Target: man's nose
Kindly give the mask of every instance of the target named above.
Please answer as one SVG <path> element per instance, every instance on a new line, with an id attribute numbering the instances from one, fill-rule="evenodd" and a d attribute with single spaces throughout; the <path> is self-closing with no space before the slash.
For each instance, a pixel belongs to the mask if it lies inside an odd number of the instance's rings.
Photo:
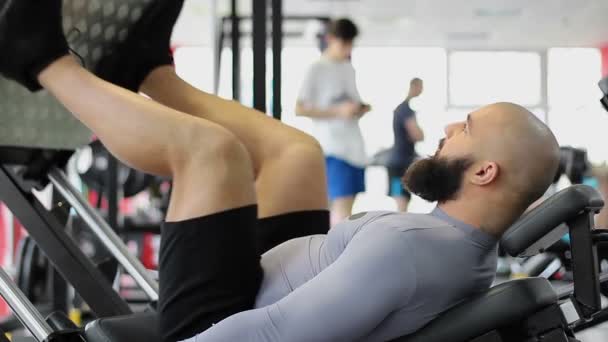
<path id="1" fill-rule="evenodd" d="M 449 138 L 457 132 L 458 130 L 462 128 L 464 123 L 460 122 L 456 123 L 453 123 L 446 126 L 444 130 L 447 138 Z"/>

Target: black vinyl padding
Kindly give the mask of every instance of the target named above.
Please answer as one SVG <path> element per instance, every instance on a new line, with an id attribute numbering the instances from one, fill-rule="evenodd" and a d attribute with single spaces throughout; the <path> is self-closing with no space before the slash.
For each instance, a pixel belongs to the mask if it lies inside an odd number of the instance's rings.
<path id="1" fill-rule="evenodd" d="M 157 312 L 151 312 L 137 313 L 131 315 L 108 318 L 104 318 L 96 320 L 88 324 L 85 329 L 85 337 L 88 342 L 161 342 Z"/>
<path id="2" fill-rule="evenodd" d="M 529 278 L 507 282 L 496 286 L 452 308 L 414 334 L 394 340 L 400 342 L 416 342 L 463 341 L 483 334 L 504 325 L 521 320 L 534 313 L 557 302 L 557 296 L 548 281 L 543 278 Z M 155 312 L 148 312 L 119 317 L 98 319 L 86 326 L 85 335 L 88 342 L 161 342 L 158 330 L 158 319 Z"/>
<path id="3" fill-rule="evenodd" d="M 573 185 L 555 194 L 535 208 L 522 216 L 503 236 L 500 243 L 503 249 L 512 256 L 528 256 L 536 254 L 557 242 L 568 230 L 564 223 L 584 211 L 595 212 L 601 209 L 605 203 L 598 191 L 587 185 Z"/>
<path id="4" fill-rule="evenodd" d="M 532 314 L 557 302 L 557 297 L 548 280 L 541 277 L 515 280 L 500 284 L 450 309 L 418 331 L 411 335 L 394 340 L 396 342 L 426 342 L 465 341 L 482 335 L 495 329 L 524 319 Z"/>

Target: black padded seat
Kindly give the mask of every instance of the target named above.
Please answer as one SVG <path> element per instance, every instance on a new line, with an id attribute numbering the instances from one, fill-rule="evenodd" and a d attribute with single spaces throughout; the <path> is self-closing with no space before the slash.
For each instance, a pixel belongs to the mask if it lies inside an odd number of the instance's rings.
<path id="1" fill-rule="evenodd" d="M 498 285 L 449 310 L 414 334 L 394 340 L 400 342 L 426 342 L 465 341 L 495 329 L 523 319 L 557 302 L 557 296 L 548 281 L 543 278 L 530 278 L 511 281 Z M 87 326 L 85 330 L 86 339 L 90 342 L 161 342 L 158 330 L 158 319 L 155 312 L 148 312 L 119 317 L 98 319 Z"/>
<path id="2" fill-rule="evenodd" d="M 529 278 L 510 281 L 496 286 L 450 309 L 415 333 L 395 340 L 397 342 L 425 342 L 466 341 L 482 335 L 495 329 L 523 319 L 557 302 L 557 296 L 548 280 L 541 278 Z"/>
<path id="3" fill-rule="evenodd" d="M 136 313 L 131 315 L 108 318 L 102 318 L 94 321 L 87 325 L 85 329 L 85 335 L 87 342 L 161 342 L 161 338 L 158 330 L 159 324 L 156 312 L 145 312 L 143 313 Z"/>

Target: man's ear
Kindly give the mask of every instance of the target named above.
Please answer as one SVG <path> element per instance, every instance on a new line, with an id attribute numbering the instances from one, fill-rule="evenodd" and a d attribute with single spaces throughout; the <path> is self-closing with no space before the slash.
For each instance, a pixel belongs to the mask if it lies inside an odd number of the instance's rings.
<path id="1" fill-rule="evenodd" d="M 470 178 L 470 182 L 474 184 L 482 186 L 487 185 L 495 181 L 499 174 L 499 167 L 497 163 L 489 161 L 485 161 L 478 163 L 474 164 L 472 168 L 473 173 Z"/>

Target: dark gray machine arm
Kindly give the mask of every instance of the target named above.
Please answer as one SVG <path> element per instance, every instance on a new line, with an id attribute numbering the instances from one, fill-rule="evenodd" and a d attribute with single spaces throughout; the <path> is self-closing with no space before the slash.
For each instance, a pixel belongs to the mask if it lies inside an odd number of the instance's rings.
<path id="1" fill-rule="evenodd" d="M 574 289 L 571 299 L 580 317 L 584 320 L 590 319 L 601 310 L 599 271 L 596 242 L 594 229 L 594 215 L 600 211 L 604 204 L 600 194 L 594 188 L 584 185 L 575 185 L 561 191 L 556 194 L 525 215 L 507 231 L 501 240 L 501 244 L 506 252 L 513 256 L 529 256 L 542 252 L 557 241 L 566 233 L 570 233 L 570 243 L 574 284 Z"/>
<path id="2" fill-rule="evenodd" d="M 608 111 L 608 77 L 606 77 L 599 82 L 599 86 L 602 91 L 604 95 L 601 100 L 601 102 L 606 110 Z"/>

